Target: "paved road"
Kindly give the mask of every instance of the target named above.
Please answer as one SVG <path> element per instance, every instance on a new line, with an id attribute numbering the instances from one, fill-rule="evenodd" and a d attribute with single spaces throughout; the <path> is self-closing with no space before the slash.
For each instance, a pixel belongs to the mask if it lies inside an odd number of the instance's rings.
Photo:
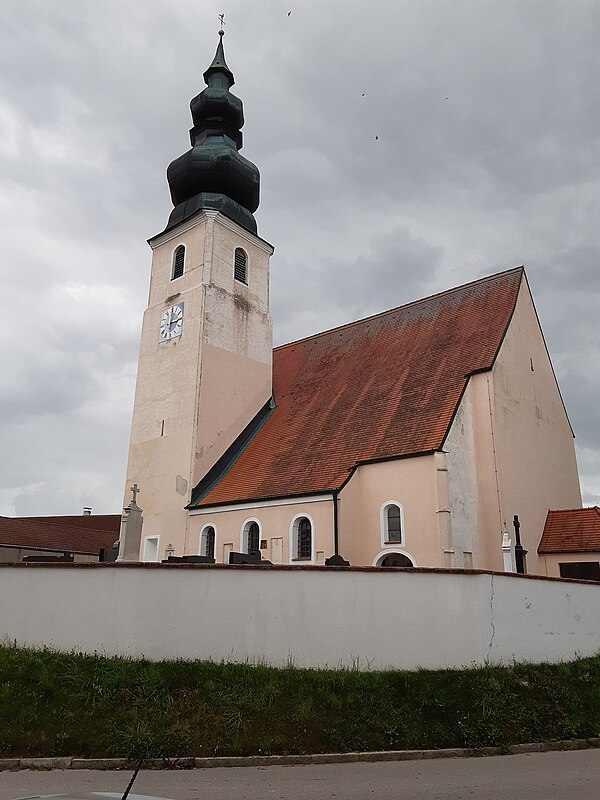
<path id="1" fill-rule="evenodd" d="M 186 771 L 140 771 L 132 792 L 167 797 L 179 800 L 356 800 L 483 800 L 600 800 L 600 750 L 580 751 L 463 759 L 446 759 L 405 762 L 391 762 L 257 768 L 220 768 Z M 0 772 L 0 800 L 43 794 L 84 790 L 123 791 L 131 773 L 79 770 L 47 772 Z"/>

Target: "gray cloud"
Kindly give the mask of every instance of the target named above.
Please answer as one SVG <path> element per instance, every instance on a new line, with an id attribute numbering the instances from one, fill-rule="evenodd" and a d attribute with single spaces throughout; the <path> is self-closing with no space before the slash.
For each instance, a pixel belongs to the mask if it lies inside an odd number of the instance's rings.
<path id="1" fill-rule="evenodd" d="M 600 440 L 596 409 L 600 386 L 598 317 L 600 180 L 596 154 L 600 126 L 598 40 L 600 33 L 600 8 L 590 0 L 550 2 L 413 0 L 404 3 L 304 0 L 291 14 L 275 0 L 260 4 L 231 0 L 226 14 L 226 52 L 246 114 L 244 154 L 259 165 L 263 179 L 258 231 L 273 244 L 272 307 L 277 342 L 285 342 L 524 261 L 555 368 L 576 435 L 585 501 L 600 497 Z M 0 322 L 0 442 L 11 458 L 0 464 L 0 513 L 76 513 L 88 503 L 99 512 L 120 510 L 141 317 L 146 300 L 150 255 L 145 239 L 163 229 L 171 207 L 164 174 L 168 162 L 188 149 L 189 101 L 204 86 L 201 77 L 216 47 L 217 5 L 189 0 L 105 0 L 82 4 L 73 0 L 5 0 L 0 6 L 0 274 L 4 294 Z"/>

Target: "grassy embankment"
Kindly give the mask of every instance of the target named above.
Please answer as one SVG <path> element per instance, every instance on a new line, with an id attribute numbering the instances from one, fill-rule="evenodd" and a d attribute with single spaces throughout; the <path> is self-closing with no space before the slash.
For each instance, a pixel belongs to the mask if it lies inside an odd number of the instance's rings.
<path id="1" fill-rule="evenodd" d="M 0 757 L 77 755 L 84 757 L 133 756 L 143 753 L 154 756 L 190 756 L 275 754 L 453 747 L 476 747 L 600 735 L 600 656 L 560 665 L 516 665 L 510 668 L 400 672 L 325 671 L 180 661 L 159 663 L 24 650 L 0 645 Z"/>

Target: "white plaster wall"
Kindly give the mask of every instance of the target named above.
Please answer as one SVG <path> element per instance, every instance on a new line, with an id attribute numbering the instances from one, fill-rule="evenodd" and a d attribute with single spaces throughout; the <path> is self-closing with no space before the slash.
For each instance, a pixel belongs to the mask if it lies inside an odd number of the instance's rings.
<path id="1" fill-rule="evenodd" d="M 477 466 L 472 393 L 473 384 L 469 382 L 444 445 L 448 475 L 449 500 L 451 519 L 452 542 L 454 551 L 453 566 L 458 568 L 469 567 L 469 558 L 464 553 L 472 554 L 472 568 L 486 568 L 480 545 L 480 526 L 479 478 Z"/>
<path id="2" fill-rule="evenodd" d="M 321 568 L 200 567 L 105 565 L 52 566 L 0 565 L 0 637 L 22 645 L 160 659 L 202 659 L 261 662 L 281 666 L 291 661 L 299 667 L 359 667 L 363 669 L 455 667 L 520 662 L 554 662 L 597 653 L 600 648 L 599 585 L 494 574 Z M 52 603 L 39 602 L 51 596 Z"/>

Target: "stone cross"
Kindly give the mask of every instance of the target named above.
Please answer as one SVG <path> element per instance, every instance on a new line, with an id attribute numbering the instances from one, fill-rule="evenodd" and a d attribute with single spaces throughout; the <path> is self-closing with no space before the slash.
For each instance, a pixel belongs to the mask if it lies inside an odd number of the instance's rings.
<path id="1" fill-rule="evenodd" d="M 133 496 L 132 500 L 133 500 L 134 505 L 137 505 L 136 501 L 136 497 L 139 492 L 140 491 L 138 486 L 135 482 L 131 488 L 130 486 L 130 490 L 132 491 Z"/>

